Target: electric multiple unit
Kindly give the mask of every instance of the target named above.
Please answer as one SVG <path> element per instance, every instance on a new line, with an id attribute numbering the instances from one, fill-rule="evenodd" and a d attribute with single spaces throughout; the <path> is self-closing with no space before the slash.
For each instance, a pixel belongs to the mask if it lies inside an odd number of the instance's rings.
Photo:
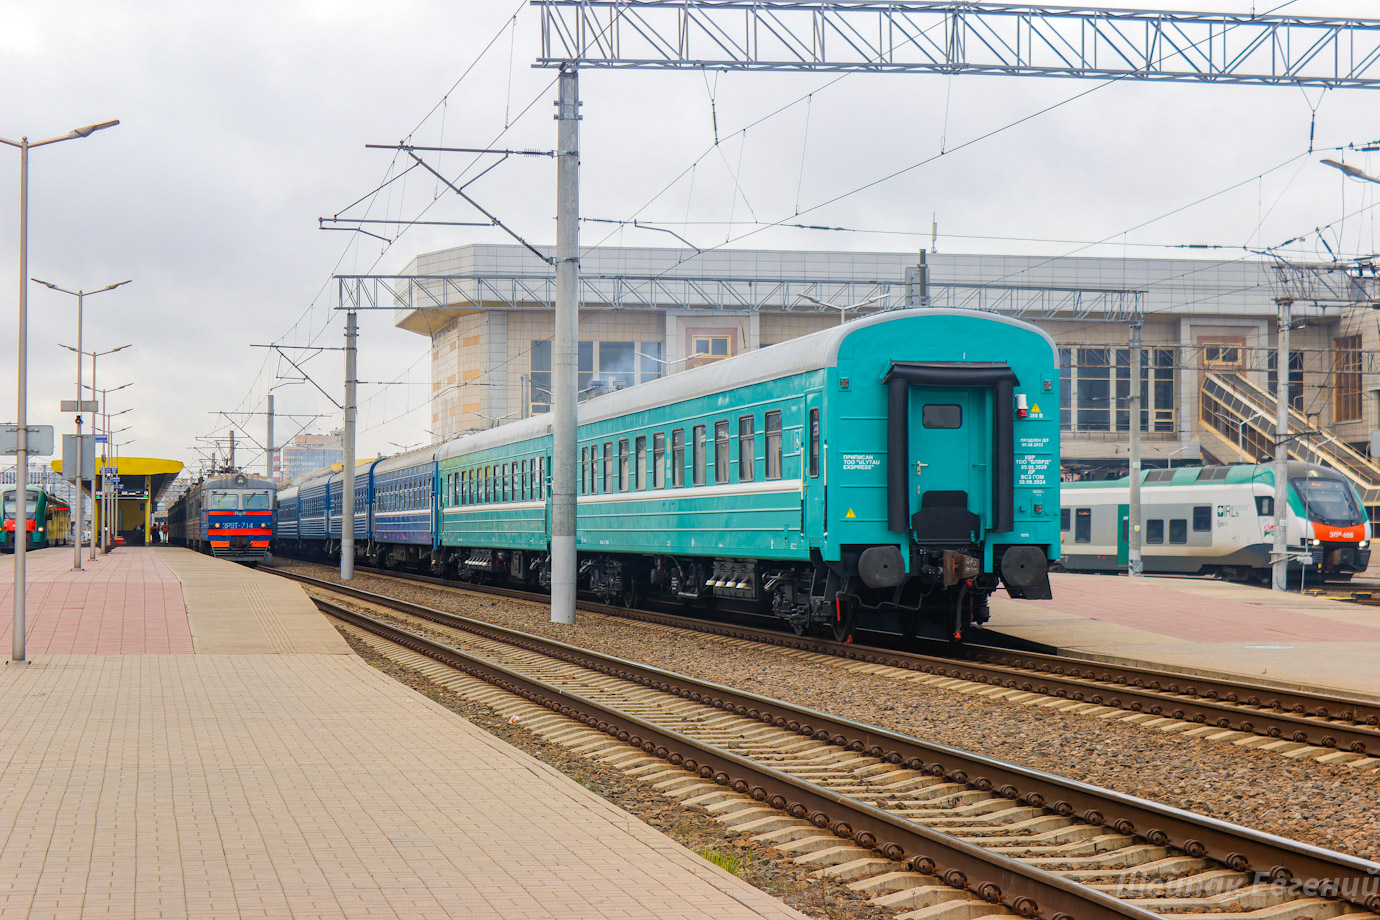
<path id="1" fill-rule="evenodd" d="M 25 549 L 39 549 L 50 546 L 68 545 L 72 542 L 71 513 L 67 502 L 46 491 L 30 487 L 27 491 L 26 502 L 26 530 L 28 537 Z M 15 535 L 19 525 L 18 490 L 14 487 L 0 488 L 0 552 L 13 552 L 15 548 Z"/>
<path id="2" fill-rule="evenodd" d="M 1141 503 L 1143 569 L 1149 573 L 1211 574 L 1242 581 L 1268 581 L 1276 526 L 1274 466 L 1246 464 L 1143 471 Z M 1288 505 L 1285 518 L 1290 570 L 1309 579 L 1347 580 L 1366 569 L 1370 556 L 1371 529 L 1358 491 L 1336 470 L 1292 461 L 1288 467 Z M 1070 571 L 1124 571 L 1128 560 L 1129 479 L 1124 477 L 1113 481 L 1063 484 L 1061 516 L 1062 567 Z"/>
<path id="3" fill-rule="evenodd" d="M 588 400 L 579 408 L 577 548 L 581 591 L 631 604 L 647 598 L 704 606 L 732 606 L 775 615 L 795 630 L 819 629 L 845 639 L 856 625 L 956 638 L 987 617 L 987 597 L 1002 585 L 1015 597 L 1048 598 L 1047 562 L 1058 556 L 1059 458 L 1057 353 L 1048 335 L 1027 323 L 973 310 L 912 310 L 884 313 Z M 339 556 L 344 476 L 355 476 L 355 554 L 367 562 L 469 580 L 545 586 L 550 584 L 551 416 L 539 415 L 415 452 L 314 475 L 279 491 L 278 550 Z"/>
<path id="4" fill-rule="evenodd" d="M 171 542 L 234 561 L 253 563 L 269 561 L 274 530 L 276 484 L 269 480 L 237 473 L 202 480 L 182 495 L 169 511 L 169 535 Z"/>

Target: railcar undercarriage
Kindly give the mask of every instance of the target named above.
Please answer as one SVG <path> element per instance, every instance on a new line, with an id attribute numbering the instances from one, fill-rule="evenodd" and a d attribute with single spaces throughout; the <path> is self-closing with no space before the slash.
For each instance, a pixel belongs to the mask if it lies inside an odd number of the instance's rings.
<path id="1" fill-rule="evenodd" d="M 1048 598 L 1049 586 L 1043 551 L 1029 546 L 998 547 L 1000 573 L 984 572 L 978 545 L 954 549 L 914 547 L 909 573 L 896 546 L 876 547 L 846 547 L 841 560 L 827 563 L 816 554 L 810 562 L 784 564 L 777 562 L 724 557 L 715 558 L 582 553 L 578 571 L 578 589 L 603 601 L 633 607 L 646 601 L 774 616 L 799 635 L 814 631 L 847 642 L 857 628 L 958 642 L 989 619 L 988 599 L 1003 583 L 1011 597 Z M 361 558 L 383 567 L 446 577 L 462 582 L 547 589 L 551 581 L 550 554 L 540 551 L 446 547 L 433 551 L 370 544 L 362 547 Z M 339 554 L 338 542 L 322 546 L 327 556 Z"/>

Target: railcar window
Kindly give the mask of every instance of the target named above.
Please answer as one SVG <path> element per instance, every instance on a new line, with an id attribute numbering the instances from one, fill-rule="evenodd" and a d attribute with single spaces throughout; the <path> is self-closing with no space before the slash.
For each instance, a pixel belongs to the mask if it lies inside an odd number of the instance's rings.
<path id="1" fill-rule="evenodd" d="M 1187 544 L 1188 523 L 1186 519 L 1171 519 L 1169 523 L 1169 542 L 1172 544 Z"/>
<path id="2" fill-rule="evenodd" d="M 1091 543 L 1091 508 L 1079 508 L 1075 510 L 1075 543 Z"/>
<path id="3" fill-rule="evenodd" d="M 740 416 L 739 421 L 739 482 L 749 482 L 754 479 L 755 467 L 755 419 L 751 416 Z"/>
<path id="4" fill-rule="evenodd" d="M 1195 506 L 1193 510 L 1193 530 L 1197 532 L 1210 531 L 1212 522 L 1212 510 L 1210 506 Z"/>
<path id="5" fill-rule="evenodd" d="M 1334 479 L 1293 479 L 1291 483 L 1296 493 L 1303 499 L 1309 518 L 1329 526 L 1347 526 L 1361 523 L 1364 519 L 1350 490 L 1344 482 Z"/>
<path id="6" fill-rule="evenodd" d="M 586 447 L 581 450 L 581 475 L 580 488 L 581 494 L 586 494 L 588 485 L 589 455 L 589 449 Z"/>
<path id="7" fill-rule="evenodd" d="M 1061 531 L 1068 531 L 1071 526 L 1071 509 L 1065 508 L 1061 510 Z"/>
<path id="8" fill-rule="evenodd" d="M 268 510 L 270 507 L 270 497 L 268 493 L 252 493 L 245 496 L 245 502 L 244 507 L 248 510 Z"/>
<path id="9" fill-rule="evenodd" d="M 613 463 L 612 456 L 612 442 L 604 442 L 603 449 L 603 493 L 610 493 L 613 491 L 612 478 L 613 475 L 612 470 Z"/>
<path id="10" fill-rule="evenodd" d="M 635 439 L 634 470 L 634 476 L 632 488 L 636 490 L 642 490 L 645 486 L 645 472 L 647 465 L 647 440 L 645 436 L 639 436 Z"/>
<path id="11" fill-rule="evenodd" d="M 684 429 L 676 429 L 672 431 L 671 463 L 671 481 L 672 487 L 682 487 L 684 483 L 685 452 Z"/>
<path id="12" fill-rule="evenodd" d="M 651 488 L 656 489 L 665 488 L 665 433 L 654 433 L 653 438 L 651 477 Z"/>
<path id="13" fill-rule="evenodd" d="M 217 493 L 212 496 L 212 502 L 211 506 L 212 510 L 232 510 L 237 508 L 237 496 L 229 493 Z"/>
<path id="14" fill-rule="evenodd" d="M 923 406 L 922 413 L 922 425 L 928 429 L 959 429 L 962 424 L 962 407 L 955 404 L 932 404 Z"/>
<path id="15" fill-rule="evenodd" d="M 809 474 L 812 479 L 819 476 L 820 465 L 821 443 L 820 409 L 812 408 L 809 413 Z"/>
<path id="16" fill-rule="evenodd" d="M 522 480 L 519 479 L 519 465 L 517 461 L 512 461 L 510 467 L 512 482 L 512 492 L 511 499 L 515 501 L 519 500 L 519 496 Z M 525 480 L 525 473 L 523 477 Z"/>
<path id="17" fill-rule="evenodd" d="M 1155 519 L 1146 521 L 1146 544 L 1164 544 L 1164 521 L 1159 519 Z"/>
<path id="18" fill-rule="evenodd" d="M 782 478 L 783 449 L 782 426 L 782 413 L 778 411 L 770 411 L 765 414 L 765 478 L 769 480 L 778 480 Z"/>
<path id="19" fill-rule="evenodd" d="M 693 474 L 692 482 L 694 486 L 701 486 L 706 484 L 706 426 L 698 425 L 693 428 L 692 437 L 692 452 Z"/>
<path id="20" fill-rule="evenodd" d="M 538 488 L 538 498 L 542 500 L 545 496 L 546 482 L 544 472 L 544 456 L 538 459 L 538 474 L 537 478 Z"/>
<path id="21" fill-rule="evenodd" d="M 1274 501 L 1273 496 L 1256 496 L 1255 499 L 1258 516 L 1265 517 L 1273 517 L 1274 513 Z"/>
<path id="22" fill-rule="evenodd" d="M 727 420 L 721 420 L 715 422 L 715 454 L 714 458 L 715 466 L 715 483 L 727 483 L 729 478 L 730 454 L 730 441 L 729 424 Z"/>
<path id="23" fill-rule="evenodd" d="M 492 467 L 485 466 L 484 471 L 484 494 L 483 499 L 485 503 L 492 501 L 493 495 L 493 471 Z"/>
<path id="24" fill-rule="evenodd" d="M 626 491 L 630 486 L 629 471 L 630 452 L 628 439 L 620 439 L 618 443 L 617 486 L 618 491 Z"/>

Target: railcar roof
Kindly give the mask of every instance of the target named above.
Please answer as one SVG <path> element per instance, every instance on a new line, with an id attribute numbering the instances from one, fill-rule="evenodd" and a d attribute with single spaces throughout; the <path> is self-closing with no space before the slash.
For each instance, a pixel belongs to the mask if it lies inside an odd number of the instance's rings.
<path id="1" fill-rule="evenodd" d="M 435 461 L 437 453 L 437 448 L 433 446 L 427 447 L 385 458 L 379 461 L 374 468 L 375 475 L 383 474 L 391 471 L 429 465 Z"/>
<path id="2" fill-rule="evenodd" d="M 977 317 L 1034 332 L 1046 340 L 1053 352 L 1055 343 L 1047 333 L 1024 321 L 983 311 L 944 309 L 907 309 L 880 313 L 671 375 L 588 400 L 579 406 L 579 424 L 586 424 L 657 408 L 670 403 L 834 366 L 843 340 L 861 328 L 907 319 L 946 316 Z M 437 458 L 443 460 L 550 434 L 551 416 L 547 413 L 452 440 L 440 447 Z"/>
<path id="3" fill-rule="evenodd" d="M 270 480 L 260 477 L 246 475 L 244 483 L 238 483 L 235 476 L 221 476 L 203 480 L 198 484 L 201 489 L 261 489 L 276 490 L 276 484 Z"/>
<path id="4" fill-rule="evenodd" d="M 1170 486 L 1239 484 L 1256 482 L 1274 484 L 1274 464 L 1232 464 L 1180 468 L 1175 470 L 1157 469 L 1142 471 L 1142 486 L 1149 488 Z M 1342 474 L 1331 468 L 1295 461 L 1289 461 L 1289 478 L 1303 476 L 1344 480 Z M 1129 475 L 1111 480 L 1070 482 L 1061 484 L 1062 490 L 1078 490 L 1100 488 L 1128 488 Z"/>

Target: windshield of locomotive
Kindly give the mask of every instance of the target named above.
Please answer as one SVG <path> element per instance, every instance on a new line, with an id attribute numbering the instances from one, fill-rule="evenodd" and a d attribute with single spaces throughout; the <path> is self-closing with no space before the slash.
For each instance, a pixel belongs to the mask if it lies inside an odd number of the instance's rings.
<path id="1" fill-rule="evenodd" d="M 1343 526 L 1362 523 L 1364 519 L 1350 490 L 1345 483 L 1337 480 L 1312 479 L 1308 480 L 1296 479 L 1292 482 L 1296 490 L 1303 499 L 1309 519 L 1326 525 Z"/>

